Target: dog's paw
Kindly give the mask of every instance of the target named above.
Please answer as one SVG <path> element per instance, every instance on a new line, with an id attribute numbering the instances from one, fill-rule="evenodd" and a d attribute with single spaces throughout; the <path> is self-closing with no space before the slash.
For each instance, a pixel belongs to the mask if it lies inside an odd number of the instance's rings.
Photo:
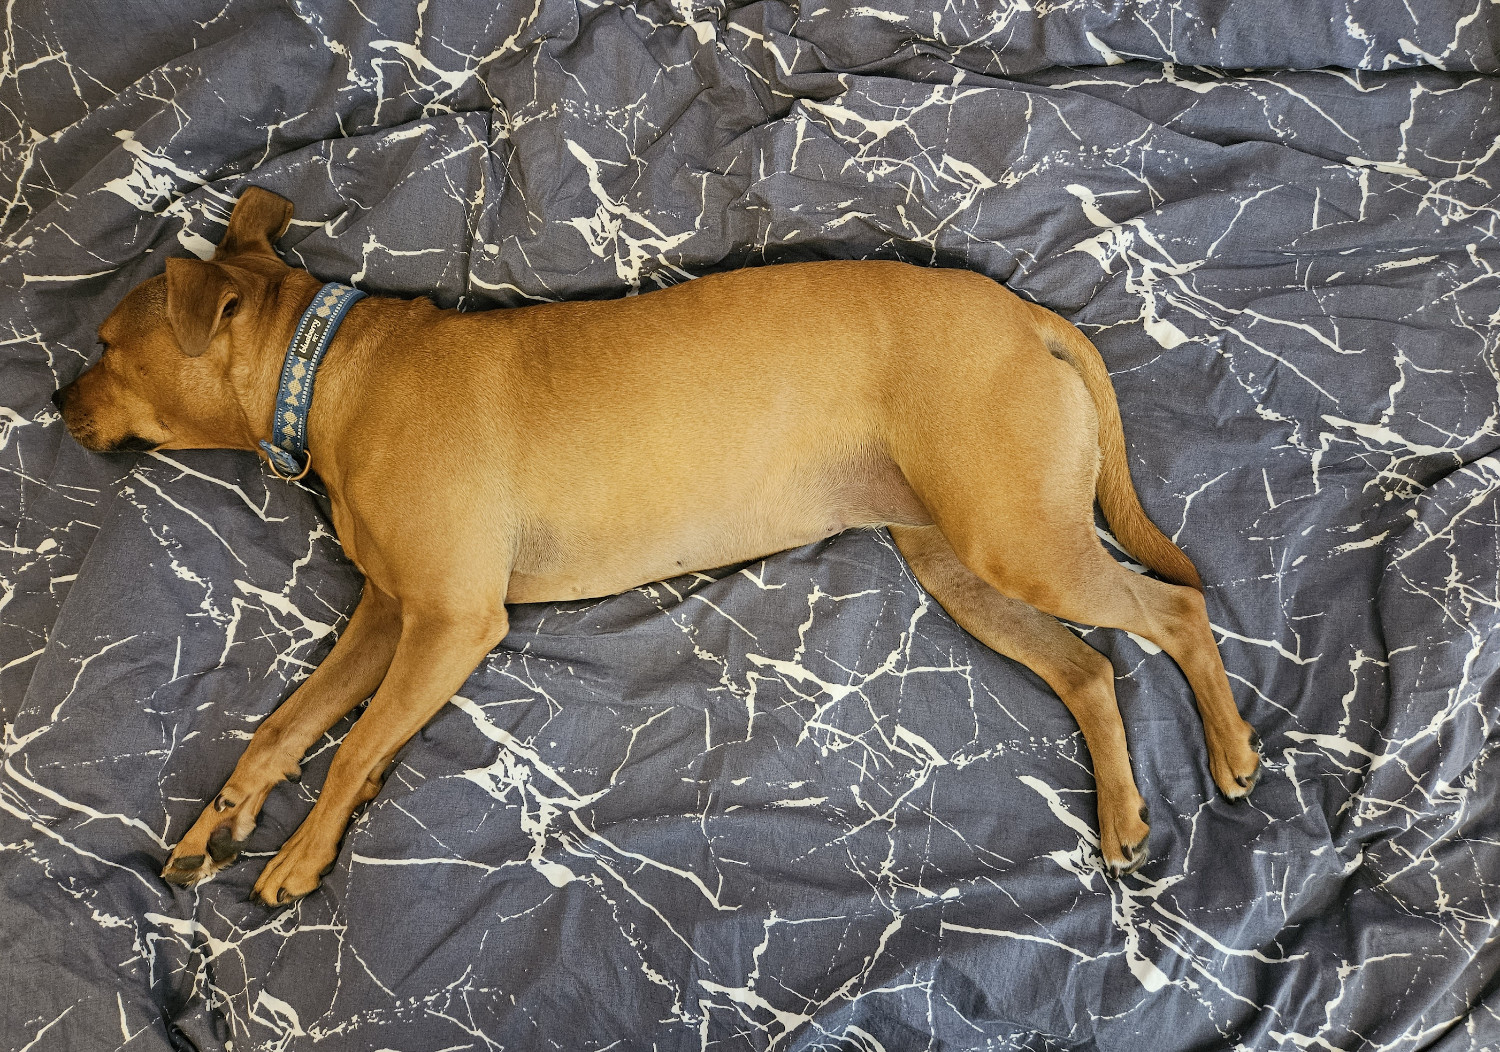
<path id="1" fill-rule="evenodd" d="M 1257 733 L 1244 723 L 1241 731 L 1223 743 L 1209 742 L 1210 771 L 1218 788 L 1229 800 L 1237 802 L 1248 796 L 1258 783 L 1263 772 L 1260 751 L 1262 743 Z"/>
<path id="2" fill-rule="evenodd" d="M 280 907 L 292 904 L 317 889 L 324 874 L 332 869 L 337 855 L 337 838 L 330 844 L 310 827 L 311 819 L 301 826 L 266 865 L 254 887 L 251 898 L 271 907 Z"/>
<path id="3" fill-rule="evenodd" d="M 1116 880 L 1134 872 L 1148 860 L 1147 844 L 1150 830 L 1148 808 L 1140 802 L 1133 812 L 1126 810 L 1120 814 L 1111 816 L 1101 815 L 1101 835 L 1100 848 L 1105 871 Z"/>
<path id="4" fill-rule="evenodd" d="M 248 799 L 229 785 L 203 811 L 193 826 L 172 851 L 161 874 L 164 880 L 184 887 L 196 884 L 236 861 L 243 844 L 253 830 L 264 793 L 258 794 L 258 798 Z"/>
<path id="5" fill-rule="evenodd" d="M 192 833 L 174 848 L 161 875 L 166 881 L 184 886 L 191 886 L 211 876 L 219 870 L 237 860 L 243 841 L 235 838 L 232 825 L 227 823 L 218 826 L 205 838 L 202 851 L 193 850 L 195 838 Z"/>

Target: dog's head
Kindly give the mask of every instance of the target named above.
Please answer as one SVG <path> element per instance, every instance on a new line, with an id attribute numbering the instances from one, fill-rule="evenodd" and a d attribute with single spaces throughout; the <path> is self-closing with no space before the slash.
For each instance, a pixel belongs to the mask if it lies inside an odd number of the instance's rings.
<path id="1" fill-rule="evenodd" d="M 70 434 L 88 450 L 109 451 L 255 446 L 237 395 L 257 357 L 253 352 L 268 343 L 279 312 L 271 310 L 287 277 L 297 273 L 278 258 L 270 243 L 284 233 L 294 212 L 290 201 L 252 186 L 239 197 L 213 260 L 168 259 L 165 273 L 134 288 L 109 315 L 98 331 L 103 354 L 93 366 L 53 396 Z"/>

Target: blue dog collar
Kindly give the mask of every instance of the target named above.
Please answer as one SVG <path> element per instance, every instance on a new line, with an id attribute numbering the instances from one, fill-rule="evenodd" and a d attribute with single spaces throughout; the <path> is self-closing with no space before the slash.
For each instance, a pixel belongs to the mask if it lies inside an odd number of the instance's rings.
<path id="1" fill-rule="evenodd" d="M 306 448 L 306 430 L 316 372 L 326 351 L 349 308 L 366 294 L 354 288 L 337 283 L 328 283 L 320 289 L 302 316 L 285 356 L 272 421 L 272 442 L 259 442 L 276 476 L 288 480 L 300 479 L 309 471 L 311 460 Z"/>

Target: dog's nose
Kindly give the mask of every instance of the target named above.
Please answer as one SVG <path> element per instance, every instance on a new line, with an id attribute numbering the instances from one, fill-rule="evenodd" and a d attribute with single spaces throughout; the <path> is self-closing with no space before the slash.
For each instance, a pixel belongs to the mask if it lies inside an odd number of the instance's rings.
<path id="1" fill-rule="evenodd" d="M 60 411 L 63 407 L 65 397 L 64 392 L 66 388 L 55 391 L 51 398 L 52 402 Z"/>

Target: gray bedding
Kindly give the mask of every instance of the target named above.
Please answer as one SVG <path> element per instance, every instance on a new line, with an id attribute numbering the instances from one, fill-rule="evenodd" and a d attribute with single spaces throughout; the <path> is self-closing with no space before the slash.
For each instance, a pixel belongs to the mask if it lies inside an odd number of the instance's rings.
<path id="1" fill-rule="evenodd" d="M 1489 1049 L 1500 1047 L 1500 640 L 1500 197 L 1500 29 L 1486 0 L 1130 3 L 566 3 L 77 0 L 7 6 L 0 63 L 0 603 L 0 1047 L 13 1050 L 606 1049 L 948 1050 Z M 1072 717 L 1033 674 L 976 644 L 920 589 L 883 532 L 852 532 L 800 550 L 591 602 L 512 608 L 512 633 L 399 758 L 380 796 L 358 816 L 319 892 L 278 914 L 245 901 L 259 868 L 308 811 L 346 722 L 314 750 L 303 782 L 274 792 L 242 862 L 194 890 L 169 887 L 155 874 L 265 716 L 327 652 L 359 594 L 316 483 L 286 485 L 242 452 L 92 455 L 68 439 L 49 397 L 95 359 L 94 329 L 125 292 L 176 255 L 208 252 L 248 183 L 297 203 L 283 256 L 325 279 L 470 309 L 644 292 L 717 270 L 814 258 L 888 258 L 978 270 L 1077 322 L 1113 371 L 1142 503 L 1197 563 L 1238 704 L 1265 739 L 1266 775 L 1248 805 L 1215 794 L 1190 693 L 1170 659 L 1120 632 L 1084 630 L 1113 663 L 1138 779 L 1153 814 L 1150 863 L 1120 882 L 1098 871 L 1091 765 Z"/>

